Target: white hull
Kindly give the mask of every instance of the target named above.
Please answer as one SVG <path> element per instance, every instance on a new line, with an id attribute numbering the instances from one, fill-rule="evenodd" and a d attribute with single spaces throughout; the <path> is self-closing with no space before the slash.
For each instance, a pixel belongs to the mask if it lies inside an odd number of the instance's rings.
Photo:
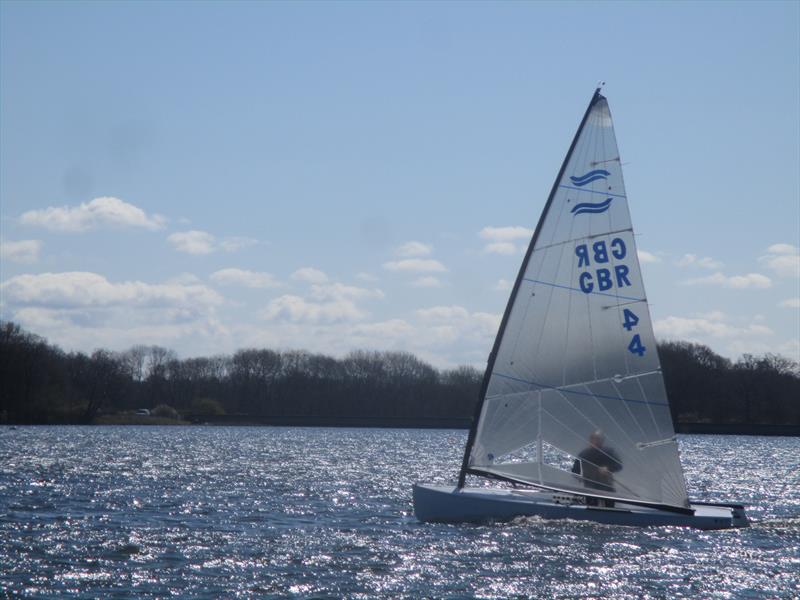
<path id="1" fill-rule="evenodd" d="M 682 526 L 703 529 L 723 529 L 750 526 L 742 506 L 736 505 L 691 504 L 693 515 L 656 508 L 627 504 L 618 500 L 613 507 L 599 506 L 588 506 L 578 497 L 552 492 L 494 488 L 462 488 L 416 484 L 413 489 L 414 510 L 418 519 L 425 522 L 471 522 L 504 521 L 523 516 L 536 516 L 546 519 L 562 519 L 585 520 L 612 525 L 641 526 Z"/>

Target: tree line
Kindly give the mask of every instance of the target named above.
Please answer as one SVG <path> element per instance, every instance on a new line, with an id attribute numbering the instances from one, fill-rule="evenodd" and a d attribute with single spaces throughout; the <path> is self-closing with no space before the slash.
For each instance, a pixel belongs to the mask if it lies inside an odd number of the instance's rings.
<path id="1" fill-rule="evenodd" d="M 0 423 L 92 423 L 100 414 L 168 407 L 168 414 L 193 415 L 229 414 L 280 417 L 349 417 L 433 419 L 472 418 L 483 374 L 469 365 L 440 371 L 407 352 L 353 351 L 342 359 L 295 350 L 243 349 L 231 355 L 181 359 L 171 350 L 158 346 L 135 346 L 124 352 L 97 350 L 92 353 L 66 352 L 11 322 L 0 322 Z M 681 342 L 667 342 L 658 346 L 674 419 L 681 422 L 800 424 L 800 373 L 797 363 L 772 353 L 760 357 L 745 355 L 735 363 L 718 355 L 705 346 Z"/>

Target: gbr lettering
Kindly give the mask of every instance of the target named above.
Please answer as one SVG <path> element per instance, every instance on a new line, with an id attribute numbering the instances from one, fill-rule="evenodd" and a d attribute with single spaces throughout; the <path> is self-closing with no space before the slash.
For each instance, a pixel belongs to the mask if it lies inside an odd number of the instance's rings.
<path id="1" fill-rule="evenodd" d="M 615 237 L 608 245 L 602 240 L 590 244 L 583 244 L 576 246 L 575 253 L 578 258 L 578 268 L 587 269 L 579 274 L 578 282 L 581 290 L 585 293 L 591 293 L 596 289 L 603 292 L 607 291 L 615 287 L 620 288 L 631 286 L 629 278 L 629 267 L 625 264 L 617 264 L 610 268 L 601 265 L 609 263 L 611 256 L 618 261 L 626 259 L 627 249 L 623 240 Z"/>

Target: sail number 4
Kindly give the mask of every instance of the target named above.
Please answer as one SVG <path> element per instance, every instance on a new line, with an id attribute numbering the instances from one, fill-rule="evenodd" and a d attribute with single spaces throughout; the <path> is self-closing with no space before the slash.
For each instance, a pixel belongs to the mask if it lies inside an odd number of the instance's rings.
<path id="1" fill-rule="evenodd" d="M 603 239 L 592 244 L 582 244 L 575 247 L 575 254 L 578 259 L 578 268 L 589 268 L 593 261 L 596 265 L 609 263 L 611 257 L 619 261 L 624 260 L 627 255 L 627 249 L 623 240 L 615 237 L 608 245 Z M 587 294 L 592 293 L 596 285 L 599 291 L 603 292 L 614 287 L 620 288 L 630 286 L 629 273 L 629 267 L 624 264 L 618 264 L 613 267 L 613 271 L 604 267 L 597 268 L 593 273 L 587 269 L 579 275 L 580 290 Z M 641 340 L 640 334 L 634 333 L 627 347 L 628 351 L 641 357 L 645 355 L 646 349 Z M 625 308 L 623 312 L 623 326 L 627 331 L 632 332 L 639 322 L 639 318 L 632 310 Z"/>
<path id="2" fill-rule="evenodd" d="M 627 348 L 631 353 L 636 354 L 640 357 L 644 355 L 646 348 L 641 341 L 640 335 L 636 332 L 633 336 Z M 638 317 L 634 312 L 626 308 L 623 311 L 623 327 L 629 331 L 636 327 L 639 321 Z"/>

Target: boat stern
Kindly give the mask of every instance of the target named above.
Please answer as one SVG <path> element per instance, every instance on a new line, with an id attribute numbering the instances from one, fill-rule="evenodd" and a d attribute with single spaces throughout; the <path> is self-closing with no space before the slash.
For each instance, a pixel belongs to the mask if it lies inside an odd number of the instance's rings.
<path id="1" fill-rule="evenodd" d="M 695 516 L 701 519 L 705 523 L 712 525 L 703 529 L 717 529 L 740 528 L 750 527 L 750 523 L 743 504 L 735 503 L 725 503 L 691 502 L 691 508 L 695 510 Z"/>

